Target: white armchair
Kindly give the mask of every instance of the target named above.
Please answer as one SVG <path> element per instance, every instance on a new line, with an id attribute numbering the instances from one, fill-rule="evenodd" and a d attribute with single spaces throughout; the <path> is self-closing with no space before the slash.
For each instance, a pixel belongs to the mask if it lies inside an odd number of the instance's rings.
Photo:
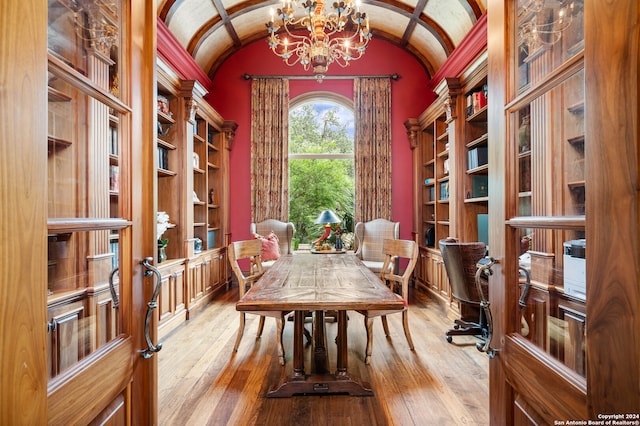
<path id="1" fill-rule="evenodd" d="M 355 255 L 360 258 L 367 267 L 377 274 L 381 272 L 383 264 L 385 260 L 385 254 L 383 250 L 383 241 L 386 239 L 399 239 L 399 222 L 394 222 L 384 219 L 375 219 L 368 222 L 358 222 L 355 226 L 354 230 L 356 242 L 356 250 Z"/>

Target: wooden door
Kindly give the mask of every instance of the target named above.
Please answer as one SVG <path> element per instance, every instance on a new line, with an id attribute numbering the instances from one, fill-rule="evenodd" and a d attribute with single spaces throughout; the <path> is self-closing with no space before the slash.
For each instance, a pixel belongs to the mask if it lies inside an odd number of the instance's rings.
<path id="1" fill-rule="evenodd" d="M 155 23 L 154 6 L 143 1 L 73 2 L 62 0 L 36 1 L 0 2 L 1 63 L 11 65 L 0 70 L 1 139 L 3 182 L 0 195 L 3 236 L 0 250 L 3 275 L 0 284 L 0 315 L 3 331 L 0 343 L 3 369 L 0 381 L 0 424 L 153 424 L 156 420 L 155 358 L 143 359 L 140 354 L 146 347 L 143 328 L 147 302 L 152 296 L 154 281 L 145 277 L 141 260 L 153 255 L 155 245 L 153 167 L 154 148 L 142 142 L 154 139 L 154 25 L 141 25 L 145 22 Z"/>
<path id="2" fill-rule="evenodd" d="M 579 422 L 620 420 L 634 422 L 640 421 L 640 292 L 638 288 L 638 131 L 637 26 L 640 10 L 635 0 L 547 2 L 490 0 L 488 37 L 489 77 L 490 201 L 489 206 L 491 255 L 499 261 L 490 280 L 491 306 L 495 319 L 492 346 L 497 352 L 490 364 L 491 424 L 575 424 Z"/>

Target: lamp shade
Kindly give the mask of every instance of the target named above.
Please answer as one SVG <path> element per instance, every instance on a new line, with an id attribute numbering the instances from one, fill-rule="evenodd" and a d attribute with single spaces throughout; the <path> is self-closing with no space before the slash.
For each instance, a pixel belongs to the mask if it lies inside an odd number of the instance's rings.
<path id="1" fill-rule="evenodd" d="M 320 213 L 320 214 L 314 223 L 318 224 L 323 223 L 339 223 L 342 221 L 341 220 L 335 213 L 330 210 L 325 210 Z"/>

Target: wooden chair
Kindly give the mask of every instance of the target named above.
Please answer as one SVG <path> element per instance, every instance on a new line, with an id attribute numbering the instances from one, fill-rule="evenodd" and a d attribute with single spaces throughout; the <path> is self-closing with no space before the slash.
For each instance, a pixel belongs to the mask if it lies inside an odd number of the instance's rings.
<path id="1" fill-rule="evenodd" d="M 409 240 L 387 239 L 383 241 L 382 248 L 385 258 L 381 269 L 380 278 L 392 291 L 396 292 L 400 289 L 400 294 L 406 306 L 402 312 L 404 334 L 411 350 L 414 350 L 414 346 L 409 329 L 408 316 L 408 292 L 409 282 L 418 258 L 418 245 L 413 241 Z M 365 317 L 365 324 L 367 335 L 367 344 L 366 349 L 365 364 L 369 364 L 371 357 L 373 341 L 373 318 L 377 316 L 381 316 L 385 335 L 389 338 L 389 330 L 386 315 L 390 313 L 386 311 L 360 311 Z M 398 263 L 401 258 L 409 259 L 409 263 L 402 274 L 396 273 Z"/>
<path id="2" fill-rule="evenodd" d="M 386 239 L 399 239 L 399 222 L 394 222 L 384 219 L 376 219 L 366 222 L 358 222 L 355 226 L 354 231 L 356 243 L 356 248 L 355 255 L 361 259 L 365 265 L 375 273 L 379 274 L 382 270 L 382 266 L 385 260 L 385 255 L 383 251 L 383 241 Z"/>
<path id="3" fill-rule="evenodd" d="M 489 322 L 482 304 L 488 301 L 487 284 L 477 284 L 476 278 L 478 267 L 478 262 L 485 257 L 486 249 L 484 242 L 457 242 L 454 238 L 439 240 L 439 246 L 442 254 L 445 267 L 451 288 L 452 296 L 460 302 L 461 317 L 454 322 L 454 328 L 446 332 L 447 341 L 451 343 L 453 336 L 464 335 L 475 336 L 485 340 L 489 332 Z"/>
<path id="4" fill-rule="evenodd" d="M 246 292 L 247 286 L 251 287 L 257 280 L 263 276 L 264 271 L 261 260 L 261 252 L 262 248 L 259 240 L 255 239 L 251 240 L 232 242 L 228 247 L 228 256 L 230 264 L 239 284 L 239 295 L 241 299 Z M 273 312 L 265 314 L 272 314 L 276 318 L 277 330 L 277 344 L 279 361 L 281 365 L 284 365 L 284 352 L 282 338 L 284 313 Z M 240 323 L 236 340 L 233 351 L 236 353 L 243 335 L 245 326 L 245 312 L 240 312 Z M 238 262 L 240 259 L 249 259 L 250 268 L 247 274 L 242 271 Z M 257 337 L 261 336 L 264 326 L 265 316 L 260 314 Z"/>

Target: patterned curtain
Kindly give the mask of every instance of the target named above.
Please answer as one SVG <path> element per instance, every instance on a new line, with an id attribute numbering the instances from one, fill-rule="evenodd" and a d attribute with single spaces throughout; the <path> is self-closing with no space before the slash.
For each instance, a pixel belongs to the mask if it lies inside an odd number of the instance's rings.
<path id="1" fill-rule="evenodd" d="M 257 79 L 252 81 L 251 132 L 251 213 L 253 222 L 260 222 L 266 219 L 288 220 L 288 126 L 289 84 L 287 79 Z"/>
<path id="2" fill-rule="evenodd" d="M 355 132 L 355 142 L 356 204 L 355 221 L 368 221 L 378 218 L 392 220 L 391 177 L 391 82 L 389 78 L 356 78 L 354 82 Z"/>

